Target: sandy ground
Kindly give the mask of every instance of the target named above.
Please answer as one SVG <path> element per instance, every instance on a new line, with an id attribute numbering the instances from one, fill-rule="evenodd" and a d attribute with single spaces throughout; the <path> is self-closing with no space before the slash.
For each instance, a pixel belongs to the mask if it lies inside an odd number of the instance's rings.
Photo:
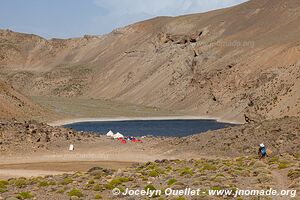
<path id="1" fill-rule="evenodd" d="M 199 154 L 192 152 L 183 152 L 174 148 L 171 148 L 166 144 L 168 139 L 160 139 L 146 138 L 143 143 L 132 143 L 128 142 L 125 146 L 118 141 L 107 139 L 101 140 L 94 143 L 84 143 L 75 145 L 75 151 L 68 151 L 68 146 L 66 146 L 62 149 L 56 148 L 51 149 L 45 152 L 26 153 L 9 155 L 0 155 L 0 178 L 6 177 L 25 176 L 34 176 L 55 174 L 67 172 L 82 171 L 86 171 L 92 167 L 97 166 L 108 168 L 118 169 L 127 167 L 135 163 L 143 163 L 151 161 L 166 159 L 202 158 L 207 156 L 199 153 Z M 160 145 L 160 149 L 156 147 Z"/>
<path id="2" fill-rule="evenodd" d="M 159 143 L 156 141 L 146 142 L 142 144 L 128 143 L 124 146 L 119 142 L 103 136 L 103 138 L 92 143 L 86 142 L 75 144 L 75 151 L 69 151 L 67 145 L 60 148 L 54 146 L 50 146 L 48 151 L 29 153 L 25 152 L 13 153 L 9 155 L 0 155 L 0 177 L 29 176 L 39 176 L 41 173 L 46 174 L 55 174 L 63 172 L 86 171 L 90 168 L 96 166 L 117 169 L 127 167 L 136 162 L 143 162 L 152 161 L 159 159 L 167 158 L 162 151 L 158 151 L 153 146 Z M 18 173 L 14 173 L 15 170 Z"/>
<path id="3" fill-rule="evenodd" d="M 7 179 L 13 177 L 28 177 L 37 176 L 54 175 L 66 173 L 70 173 L 78 171 L 87 171 L 91 168 L 96 166 L 104 168 L 119 169 L 130 167 L 134 163 L 130 162 L 126 162 L 106 161 L 76 161 L 72 162 L 42 162 L 30 163 L 8 164 L 0 164 L 0 179 Z"/>
<path id="4" fill-rule="evenodd" d="M 25 178 L 32 177 L 41 176 L 52 175 L 56 175 L 66 173 L 64 172 L 56 171 L 50 170 L 52 171 L 42 170 L 33 170 L 15 169 L 0 169 L 0 179 L 4 179 L 4 180 L 12 178 L 23 177 L 27 177 Z"/>

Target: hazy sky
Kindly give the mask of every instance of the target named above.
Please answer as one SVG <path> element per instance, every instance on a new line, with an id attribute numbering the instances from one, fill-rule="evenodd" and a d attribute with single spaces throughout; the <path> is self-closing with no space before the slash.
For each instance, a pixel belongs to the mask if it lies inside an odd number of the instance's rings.
<path id="1" fill-rule="evenodd" d="M 33 33 L 48 38 L 56 37 L 57 38 L 64 38 L 81 36 L 87 34 L 100 35 L 111 31 L 116 28 L 121 27 L 139 21 L 157 16 L 173 16 L 191 13 L 196 13 L 231 6 L 247 1 L 248 0 L 0 0 L 0 28 L 5 29 L 9 29 L 20 32 Z"/>

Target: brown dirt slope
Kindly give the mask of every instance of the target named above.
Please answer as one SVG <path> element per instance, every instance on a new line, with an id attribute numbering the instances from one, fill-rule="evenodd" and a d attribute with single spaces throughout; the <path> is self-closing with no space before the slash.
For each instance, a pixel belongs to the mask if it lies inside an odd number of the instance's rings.
<path id="1" fill-rule="evenodd" d="M 0 118 L 32 118 L 41 119 L 45 118 L 46 114 L 50 112 L 38 105 L 34 103 L 28 98 L 15 90 L 10 86 L 5 83 L 0 81 Z"/>
<path id="2" fill-rule="evenodd" d="M 291 154 L 299 153 L 300 145 L 300 117 L 286 117 L 284 118 L 265 121 L 258 123 L 251 123 L 243 125 L 231 127 L 214 131 L 210 131 L 181 139 L 179 148 L 182 148 L 183 152 L 189 149 L 197 149 L 199 153 L 207 153 L 207 155 L 226 156 L 256 155 L 258 151 L 258 147 L 260 143 L 264 143 L 268 149 L 270 149 L 273 155 L 283 154 L 287 152 Z"/>
<path id="3" fill-rule="evenodd" d="M 300 2 L 296 0 L 252 0 L 243 4 L 230 8 L 199 14 L 176 17 L 161 17 L 134 24 L 114 31 L 104 36 L 89 36 L 64 40 L 58 39 L 46 40 L 38 36 L 18 33 L 4 30 L 0 31 L 0 58 L 1 78 L 7 80 L 16 87 L 29 94 L 36 95 L 77 96 L 118 100 L 139 104 L 220 117 L 242 121 L 268 119 L 286 116 L 299 116 L 300 112 L 300 61 L 300 41 L 299 37 L 300 29 Z"/>

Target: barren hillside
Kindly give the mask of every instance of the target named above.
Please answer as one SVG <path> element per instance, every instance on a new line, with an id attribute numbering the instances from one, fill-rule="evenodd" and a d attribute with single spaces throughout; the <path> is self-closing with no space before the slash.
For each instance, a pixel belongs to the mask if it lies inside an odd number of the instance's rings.
<path id="1" fill-rule="evenodd" d="M 110 99 L 192 113 L 242 121 L 260 120 L 264 118 L 268 119 L 286 116 L 300 116 L 300 110 L 300 25 L 300 2 L 296 0 L 252 0 L 243 4 L 230 8 L 199 14 L 176 17 L 161 17 L 134 24 L 114 31 L 104 36 L 90 36 L 64 40 L 58 39 L 46 40 L 38 36 L 18 33 L 4 30 L 0 31 L 0 60 L 1 78 L 8 81 L 15 87 L 31 95 L 74 96 L 93 98 Z"/>
<path id="2" fill-rule="evenodd" d="M 50 111 L 49 111 L 34 103 L 29 99 L 23 95 L 16 91 L 10 86 L 2 82 L 0 82 L 0 118 L 10 118 L 14 117 L 15 118 L 40 119 L 40 120 L 44 119 L 47 114 L 47 119 L 51 119 Z"/>

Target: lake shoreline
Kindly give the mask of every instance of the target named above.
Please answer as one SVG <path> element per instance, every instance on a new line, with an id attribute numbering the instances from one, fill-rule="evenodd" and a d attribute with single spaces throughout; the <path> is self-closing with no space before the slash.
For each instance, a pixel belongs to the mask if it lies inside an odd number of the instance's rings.
<path id="1" fill-rule="evenodd" d="M 145 120 L 213 120 L 217 122 L 224 123 L 239 125 L 244 124 L 240 122 L 232 120 L 227 120 L 220 118 L 209 117 L 203 116 L 165 116 L 161 117 L 119 117 L 113 118 L 115 117 L 89 118 L 82 118 L 64 119 L 60 120 L 47 123 L 49 124 L 47 125 L 54 126 L 60 126 L 77 123 L 84 122 L 95 122 L 114 121 L 126 121 Z"/>

